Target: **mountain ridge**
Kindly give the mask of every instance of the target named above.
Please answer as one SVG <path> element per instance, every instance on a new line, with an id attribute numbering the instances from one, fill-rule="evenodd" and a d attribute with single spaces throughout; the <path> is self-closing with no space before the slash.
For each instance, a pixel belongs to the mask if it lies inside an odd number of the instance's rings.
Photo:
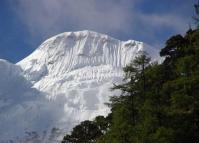
<path id="1" fill-rule="evenodd" d="M 57 138 L 64 133 L 70 130 L 73 126 L 81 121 L 91 119 L 98 115 L 105 115 L 109 112 L 109 108 L 103 104 L 108 101 L 110 96 L 120 94 L 117 92 L 110 92 L 113 83 L 122 82 L 123 73 L 122 68 L 138 55 L 144 51 L 147 51 L 151 55 L 153 60 L 158 59 L 158 51 L 152 48 L 148 45 L 138 41 L 131 40 L 125 41 L 121 41 L 104 34 L 97 33 L 92 31 L 84 30 L 85 31 L 71 32 L 65 32 L 52 37 L 43 42 L 33 53 L 15 65 L 21 69 L 20 75 L 30 84 L 30 89 L 29 89 L 31 97 L 28 101 L 18 101 L 15 106 L 20 107 L 16 114 L 21 116 L 22 122 L 17 120 L 18 125 L 22 124 L 24 128 L 17 127 L 22 131 L 26 132 L 23 122 L 29 122 L 34 118 L 35 120 L 32 124 L 36 127 L 38 125 L 42 127 L 33 128 L 33 131 L 41 134 L 41 131 L 45 131 L 46 134 L 39 137 L 35 142 L 39 142 L 38 140 L 48 142 L 51 135 L 52 128 L 59 128 L 60 133 L 53 138 Z M 3 118 L 3 116 L 0 116 L 0 122 L 8 124 Z M 10 117 L 13 112 L 9 112 L 7 118 L 11 120 Z M 18 96 L 13 92 L 9 97 Z M 17 137 L 24 137 L 23 133 L 20 133 Z M 37 120 L 36 121 L 36 116 L 42 117 Z M 30 113 L 30 117 L 27 118 L 27 113 Z M 11 129 L 7 129 L 11 135 Z M 27 126 L 30 130 L 31 130 L 31 126 Z M 31 92 L 33 88 L 35 92 Z M 28 103 L 32 103 L 29 106 Z"/>

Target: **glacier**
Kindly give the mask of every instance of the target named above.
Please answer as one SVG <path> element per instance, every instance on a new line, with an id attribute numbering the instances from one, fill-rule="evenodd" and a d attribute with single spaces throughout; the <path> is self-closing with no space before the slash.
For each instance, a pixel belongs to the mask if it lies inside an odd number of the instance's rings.
<path id="1" fill-rule="evenodd" d="M 0 131 L 0 143 L 11 141 L 16 142 L 59 142 L 65 133 L 70 131 L 75 125 L 84 120 L 91 120 L 98 115 L 106 115 L 109 113 L 109 109 L 104 103 L 108 102 L 110 96 L 119 95 L 118 91 L 111 92 L 110 89 L 113 85 L 113 83 L 122 83 L 123 72 L 122 69 L 126 65 L 138 55 L 145 50 L 151 56 L 153 60 L 159 60 L 159 51 L 144 43 L 135 40 L 121 41 L 106 35 L 91 31 L 85 30 L 83 31 L 61 33 L 43 42 L 34 52 L 24 59 L 16 64 L 12 64 L 4 60 L 0 60 L 0 128 L 4 127 Z"/>

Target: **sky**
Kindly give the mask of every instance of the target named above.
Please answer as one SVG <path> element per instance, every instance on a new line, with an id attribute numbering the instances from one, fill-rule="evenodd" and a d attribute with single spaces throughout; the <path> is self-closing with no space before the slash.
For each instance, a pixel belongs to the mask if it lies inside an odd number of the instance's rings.
<path id="1" fill-rule="evenodd" d="M 141 41 L 159 49 L 163 47 L 166 40 L 173 35 L 178 34 L 184 34 L 189 27 L 189 25 L 194 26 L 192 17 L 196 14 L 193 6 L 198 0 L 0 0 L 0 59 L 5 59 L 11 62 L 16 63 L 30 54 L 45 40 L 57 34 L 64 32 L 71 31 L 90 30 L 105 34 L 124 41 L 131 39 Z"/>

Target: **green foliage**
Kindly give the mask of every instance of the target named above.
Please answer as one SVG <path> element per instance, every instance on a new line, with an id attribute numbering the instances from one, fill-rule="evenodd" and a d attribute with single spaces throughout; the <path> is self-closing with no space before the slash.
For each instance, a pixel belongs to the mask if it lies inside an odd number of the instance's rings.
<path id="1" fill-rule="evenodd" d="M 142 55 L 134 60 L 131 64 L 124 68 L 125 76 L 124 80 L 126 83 L 119 85 L 115 85 L 114 89 L 120 89 L 124 93 L 119 97 L 113 97 L 111 100 L 111 104 L 113 117 L 111 126 L 109 131 L 98 140 L 99 143 L 107 143 L 111 142 L 118 143 L 152 143 L 156 142 L 161 143 L 197 143 L 199 139 L 199 52 L 199 30 L 189 30 L 185 36 L 179 35 L 171 37 L 167 42 L 165 48 L 161 49 L 160 55 L 165 57 L 163 64 L 151 63 L 149 59 L 146 55 Z"/>
<path id="2" fill-rule="evenodd" d="M 62 143 L 95 143 L 97 138 L 101 136 L 102 134 L 102 133 L 98 127 L 94 122 L 90 121 L 83 121 L 85 122 L 81 122 L 81 124 L 77 125 L 73 130 L 71 134 L 72 135 L 66 135 L 63 139 Z"/>
<path id="3" fill-rule="evenodd" d="M 99 138 L 103 135 L 106 134 L 110 127 L 112 119 L 112 113 L 111 113 L 106 117 L 102 116 L 98 116 L 93 120 L 95 121 L 89 121 L 87 120 L 82 122 L 78 125 L 74 127 L 71 133 L 72 134 L 66 134 L 68 135 L 64 136 L 62 143 L 96 143 L 98 138 Z"/>
<path id="4" fill-rule="evenodd" d="M 174 142 L 174 136 L 173 138 L 174 134 L 174 130 L 170 128 L 167 128 L 161 127 L 157 129 L 155 133 L 151 136 L 152 141 L 155 143 L 169 143 Z"/>
<path id="5" fill-rule="evenodd" d="M 94 119 L 94 123 L 95 123 L 102 134 L 105 134 L 108 130 L 110 127 L 112 118 L 112 114 L 110 114 L 106 117 L 102 116 L 98 116 Z"/>

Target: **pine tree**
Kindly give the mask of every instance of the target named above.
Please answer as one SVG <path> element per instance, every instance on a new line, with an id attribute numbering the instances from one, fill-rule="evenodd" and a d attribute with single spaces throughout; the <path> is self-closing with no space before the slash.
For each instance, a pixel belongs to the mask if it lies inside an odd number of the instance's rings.
<path id="1" fill-rule="evenodd" d="M 95 143 L 98 137 L 99 138 L 102 134 L 102 133 L 98 127 L 94 122 L 90 121 L 83 121 L 85 122 L 81 122 L 81 124 L 80 124 L 73 128 L 73 129 L 70 135 L 66 135 L 63 139 L 62 143 Z"/>

